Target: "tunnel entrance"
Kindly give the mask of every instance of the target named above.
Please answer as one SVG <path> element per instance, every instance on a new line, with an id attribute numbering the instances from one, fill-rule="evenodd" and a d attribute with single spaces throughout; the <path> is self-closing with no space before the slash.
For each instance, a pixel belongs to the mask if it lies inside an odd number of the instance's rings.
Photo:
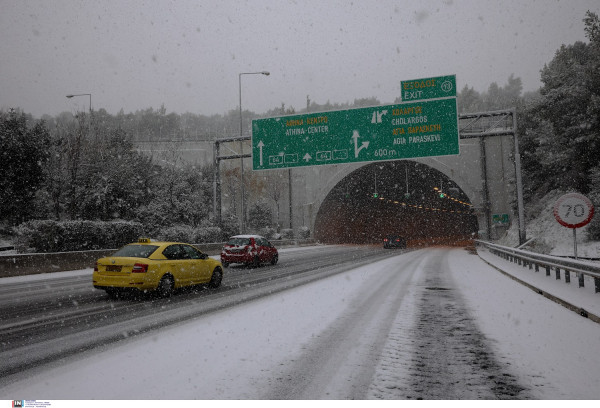
<path id="1" fill-rule="evenodd" d="M 315 238 L 324 243 L 339 244 L 345 243 L 364 244 L 381 244 L 384 237 L 388 235 L 400 235 L 405 237 L 409 246 L 437 244 L 461 244 L 472 237 L 478 230 L 477 216 L 473 214 L 471 202 L 458 185 L 441 172 L 421 163 L 405 160 L 401 161 L 372 163 L 364 166 L 345 177 L 331 190 L 321 205 L 315 221 Z"/>

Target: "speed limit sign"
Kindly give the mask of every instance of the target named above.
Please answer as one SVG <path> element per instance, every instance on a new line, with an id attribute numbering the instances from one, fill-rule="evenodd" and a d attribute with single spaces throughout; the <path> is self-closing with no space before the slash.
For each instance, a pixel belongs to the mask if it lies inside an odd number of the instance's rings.
<path id="1" fill-rule="evenodd" d="M 594 214 L 594 207 L 591 201 L 586 197 L 580 194 L 574 193 L 570 193 L 560 197 L 556 203 L 553 210 L 556 220 L 562 225 L 568 228 L 579 228 L 584 226 L 590 222 Z"/>

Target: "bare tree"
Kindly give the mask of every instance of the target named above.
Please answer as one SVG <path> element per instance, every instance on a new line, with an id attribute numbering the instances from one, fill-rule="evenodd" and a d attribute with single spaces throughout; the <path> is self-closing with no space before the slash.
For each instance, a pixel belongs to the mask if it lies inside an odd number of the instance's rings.
<path id="1" fill-rule="evenodd" d="M 275 203 L 276 210 L 275 213 L 277 229 L 279 233 L 280 225 L 280 204 L 286 190 L 287 182 L 286 175 L 283 171 L 279 170 L 273 170 L 269 171 L 265 178 L 266 180 L 266 184 L 265 188 L 267 196 Z"/>

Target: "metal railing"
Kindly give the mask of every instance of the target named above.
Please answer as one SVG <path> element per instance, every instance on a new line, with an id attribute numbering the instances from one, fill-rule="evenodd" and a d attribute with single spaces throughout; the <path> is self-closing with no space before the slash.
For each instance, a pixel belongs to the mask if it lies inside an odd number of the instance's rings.
<path id="1" fill-rule="evenodd" d="M 577 273 L 579 287 L 584 287 L 584 278 L 586 275 L 594 279 L 595 287 L 595 293 L 600 293 L 600 266 L 591 265 L 584 262 L 568 259 L 560 259 L 556 257 L 534 253 L 527 251 L 499 245 L 484 241 L 476 240 L 476 244 L 487 247 L 491 253 L 504 259 L 522 266 L 539 272 L 540 268 L 545 269 L 546 276 L 551 276 L 552 269 L 557 280 L 561 280 L 561 270 L 563 273 L 566 283 L 570 283 L 570 272 Z"/>

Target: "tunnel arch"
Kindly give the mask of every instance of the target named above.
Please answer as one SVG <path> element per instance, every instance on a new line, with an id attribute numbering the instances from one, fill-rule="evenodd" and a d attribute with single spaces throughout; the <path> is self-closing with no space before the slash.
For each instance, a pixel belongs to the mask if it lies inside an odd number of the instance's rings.
<path id="1" fill-rule="evenodd" d="M 380 243 L 384 235 L 395 234 L 405 235 L 412 243 L 439 242 L 447 242 L 461 240 L 477 231 L 478 227 L 477 217 L 472 212 L 472 201 L 476 191 L 467 184 L 458 180 L 450 167 L 438 162 L 439 166 L 433 166 L 436 162 L 432 160 L 426 164 L 421 161 L 404 160 L 398 161 L 371 163 L 359 166 L 351 171 L 347 169 L 337 171 L 321 188 L 328 193 L 322 195 L 314 225 L 314 235 L 317 240 L 328 243 Z M 407 178 L 409 197 L 406 196 Z M 440 197 L 440 191 L 446 194 L 444 198 Z"/>

